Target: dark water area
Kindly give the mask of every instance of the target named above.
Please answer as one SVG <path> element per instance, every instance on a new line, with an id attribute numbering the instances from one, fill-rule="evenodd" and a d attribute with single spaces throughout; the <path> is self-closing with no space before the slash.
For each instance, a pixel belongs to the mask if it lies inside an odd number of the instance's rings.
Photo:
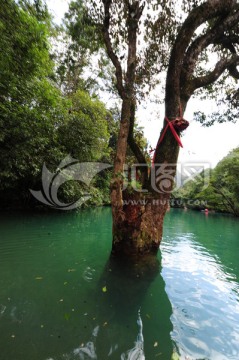
<path id="1" fill-rule="evenodd" d="M 199 213 L 174 209 L 168 213 L 165 221 L 164 236 L 157 261 L 148 265 L 123 263 L 110 258 L 111 242 L 111 208 L 98 208 L 75 213 L 17 214 L 7 215 L 1 214 L 0 227 L 0 360 L 73 360 L 77 359 L 160 360 L 182 359 L 239 360 L 239 220 L 227 216 Z"/>

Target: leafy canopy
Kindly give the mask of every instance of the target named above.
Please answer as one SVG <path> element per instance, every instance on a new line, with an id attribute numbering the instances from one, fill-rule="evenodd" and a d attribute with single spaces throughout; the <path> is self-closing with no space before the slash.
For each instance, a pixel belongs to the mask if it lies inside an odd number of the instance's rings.
<path id="1" fill-rule="evenodd" d="M 80 161 L 90 161 L 99 160 L 107 150 L 109 138 L 108 129 L 108 119 L 109 115 L 103 104 L 96 99 L 92 99 L 85 91 L 79 90 L 69 96 L 63 96 L 55 80 L 55 64 L 52 59 L 50 40 L 54 34 L 49 13 L 39 0 L 34 2 L 7 0 L 1 5 L 0 14 L 0 128 L 1 165 L 0 176 L 0 195 L 2 205 L 20 202 L 28 202 L 30 197 L 29 188 L 39 188 L 41 184 L 41 172 L 44 161 L 50 170 L 55 171 L 60 161 L 69 154 L 76 157 Z M 66 197 L 73 192 L 77 194 L 81 193 L 80 185 L 76 184 L 72 187 L 70 183 L 65 192 Z"/>
<path id="2" fill-rule="evenodd" d="M 160 84 L 164 88 L 163 78 L 168 67 L 170 55 L 178 35 L 183 26 L 189 30 L 193 24 L 193 10 L 199 19 L 201 15 L 200 7 L 206 1 L 183 1 L 150 0 L 146 2 L 142 0 L 137 1 L 127 0 L 103 0 L 99 1 L 93 0 L 86 1 L 85 0 L 72 1 L 66 19 L 67 28 L 72 37 L 72 41 L 76 51 L 81 52 L 84 48 L 97 50 L 97 45 L 101 47 L 104 42 L 103 31 L 106 19 L 109 20 L 109 40 L 115 57 L 114 66 L 118 60 L 122 70 L 122 80 L 124 86 L 126 79 L 129 45 L 129 10 L 132 18 L 136 13 L 136 9 L 142 8 L 142 14 L 138 22 L 134 21 L 137 28 L 137 63 L 134 83 L 135 95 L 138 100 L 148 99 L 156 85 Z M 211 126 L 215 121 L 234 121 L 238 110 L 238 90 L 236 85 L 239 76 L 235 67 L 229 65 L 221 70 L 223 60 L 229 59 L 231 55 L 237 53 L 239 40 L 237 22 L 233 21 L 233 16 L 236 12 L 236 8 L 231 10 L 231 27 L 225 22 L 224 31 L 218 32 L 219 36 L 212 40 L 208 40 L 213 32 L 226 18 L 230 13 L 225 5 L 225 11 L 208 17 L 204 15 L 206 20 L 197 26 L 185 50 L 185 68 L 189 70 L 188 75 L 191 79 L 204 80 L 203 85 L 198 84 L 189 96 L 199 96 L 216 100 L 221 106 L 223 116 L 216 112 L 211 119 L 206 120 L 204 112 L 197 112 L 196 120 Z M 219 7 L 219 2 L 208 1 L 215 9 Z M 112 78 L 112 89 L 116 89 L 116 78 Z M 205 79 L 213 76 L 214 80 L 206 83 Z M 192 15 L 188 22 L 184 22 L 191 11 Z M 106 16 L 105 9 L 109 5 L 109 12 Z M 195 63 L 190 57 L 194 53 Z M 196 51 L 196 45 L 199 45 L 199 52 Z M 182 82 L 187 79 L 182 75 Z M 216 78 L 215 71 L 220 72 Z M 228 74 L 232 75 L 228 81 Z M 192 73 L 190 68 L 193 62 Z M 203 38 L 207 39 L 203 44 Z M 234 2 L 230 1 L 230 6 Z"/>

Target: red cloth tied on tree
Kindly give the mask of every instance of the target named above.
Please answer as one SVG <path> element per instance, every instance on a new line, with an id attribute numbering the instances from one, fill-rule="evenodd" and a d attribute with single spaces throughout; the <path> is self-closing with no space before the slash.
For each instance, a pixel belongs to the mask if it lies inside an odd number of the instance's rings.
<path id="1" fill-rule="evenodd" d="M 189 126 L 189 122 L 187 120 L 183 119 L 182 114 L 181 105 L 180 108 L 180 116 L 170 121 L 166 116 L 165 119 L 167 122 L 162 134 L 159 139 L 155 150 L 153 160 L 153 165 L 155 161 L 156 151 L 160 144 L 163 140 L 168 129 L 169 127 L 175 139 L 180 147 L 183 147 L 181 140 L 177 132 L 177 131 L 180 132 L 184 130 Z"/>

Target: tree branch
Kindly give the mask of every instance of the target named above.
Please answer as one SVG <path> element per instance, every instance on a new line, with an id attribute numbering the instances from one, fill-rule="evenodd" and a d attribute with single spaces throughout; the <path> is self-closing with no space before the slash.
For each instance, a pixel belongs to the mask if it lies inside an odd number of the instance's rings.
<path id="1" fill-rule="evenodd" d="M 230 76 L 234 78 L 235 79 L 239 80 L 239 71 L 238 71 L 236 66 L 238 65 L 232 65 L 228 67 L 229 72 Z"/>
<path id="2" fill-rule="evenodd" d="M 201 77 L 195 78 L 191 81 L 190 88 L 192 94 L 198 88 L 207 86 L 211 84 L 217 80 L 223 72 L 231 66 L 234 66 L 239 65 L 239 57 L 238 55 L 234 55 L 229 59 L 221 59 L 216 65 L 213 71 L 211 72 L 207 75 Z"/>
<path id="3" fill-rule="evenodd" d="M 121 64 L 117 56 L 113 50 L 113 49 L 109 33 L 110 19 L 110 7 L 112 3 L 112 0 L 103 0 L 105 15 L 104 14 L 103 33 L 104 40 L 106 47 L 107 53 L 112 62 L 115 67 L 116 71 L 116 78 L 117 82 L 116 86 L 120 96 L 123 99 L 125 95 L 125 91 L 123 83 L 123 79 L 122 70 Z"/>
<path id="4" fill-rule="evenodd" d="M 229 12 L 236 7 L 237 3 L 236 0 L 229 0 L 225 3 L 224 1 L 220 0 L 208 0 L 208 1 L 199 6 L 192 10 L 182 26 L 178 34 L 174 45 L 172 50 L 168 69 L 166 85 L 166 102 L 167 106 L 166 111 L 167 115 L 172 117 L 177 114 L 170 114 L 170 108 L 175 109 L 178 102 L 180 98 L 180 83 L 181 73 L 183 65 L 185 53 L 191 41 L 193 35 L 195 31 L 200 25 L 209 20 L 218 16 L 226 15 Z"/>
<path id="5" fill-rule="evenodd" d="M 226 48 L 231 51 L 232 54 L 236 54 L 236 50 L 234 44 L 237 43 L 238 45 L 239 41 L 239 40 L 237 36 L 225 36 L 215 43 L 221 45 L 222 45 L 223 48 Z M 239 72 L 236 66 L 238 65 L 233 64 L 228 67 L 229 72 L 230 76 L 231 76 L 236 79 L 239 79 Z"/>
<path id="6" fill-rule="evenodd" d="M 239 18 L 239 6 L 236 7 L 237 11 L 235 13 L 229 14 L 220 18 L 212 28 L 203 35 L 194 40 L 188 49 L 185 55 L 181 75 L 180 84 L 182 95 L 186 100 L 191 96 L 190 89 L 190 84 L 197 61 L 200 54 L 205 48 L 211 44 L 221 44 L 224 48 L 227 47 L 232 53 L 236 53 L 234 46 L 232 45 L 232 41 L 229 42 L 229 37 L 223 36 L 224 32 L 238 24 Z M 235 36 L 234 39 L 235 42 Z"/>
<path id="7" fill-rule="evenodd" d="M 234 44 L 237 43 L 237 44 L 239 43 L 239 39 L 238 36 L 231 36 L 225 35 L 214 41 L 214 44 L 223 46 L 221 47 L 230 50 L 231 53 L 236 54 L 236 50 Z"/>
<path id="8" fill-rule="evenodd" d="M 128 4 L 128 16 L 127 20 L 128 28 L 128 58 L 127 63 L 126 82 L 126 86 L 127 90 L 126 90 L 129 94 L 130 96 L 134 91 L 135 77 L 137 62 L 137 56 L 136 52 L 137 42 L 137 36 L 138 24 L 144 8 L 145 4 L 145 3 L 141 6 L 139 5 L 139 1 L 136 1 L 132 3 L 132 5 Z"/>

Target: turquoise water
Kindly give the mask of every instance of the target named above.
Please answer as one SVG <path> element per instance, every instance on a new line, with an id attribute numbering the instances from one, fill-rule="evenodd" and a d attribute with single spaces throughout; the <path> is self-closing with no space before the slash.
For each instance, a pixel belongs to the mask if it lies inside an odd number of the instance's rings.
<path id="1" fill-rule="evenodd" d="M 100 208 L 76 213 L 62 213 L 1 215 L 0 228 L 0 360 L 61 360 L 88 359 L 169 360 L 178 353 L 180 359 L 239 360 L 239 221 L 230 217 L 177 210 L 171 210 L 167 215 L 165 222 L 164 237 L 158 257 L 158 263 L 151 267 L 121 263 L 110 259 L 111 237 L 111 214 L 109 208 Z"/>

